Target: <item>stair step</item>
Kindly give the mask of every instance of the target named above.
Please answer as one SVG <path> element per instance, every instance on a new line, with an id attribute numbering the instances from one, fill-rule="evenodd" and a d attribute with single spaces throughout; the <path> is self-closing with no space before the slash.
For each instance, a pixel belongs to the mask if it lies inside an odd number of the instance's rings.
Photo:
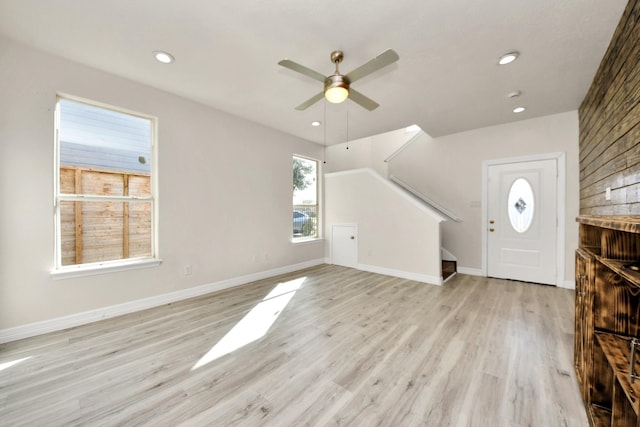
<path id="1" fill-rule="evenodd" d="M 457 262 L 455 261 L 449 261 L 443 260 L 442 263 L 442 274 L 443 280 L 445 280 L 451 276 L 456 273 L 457 267 Z"/>

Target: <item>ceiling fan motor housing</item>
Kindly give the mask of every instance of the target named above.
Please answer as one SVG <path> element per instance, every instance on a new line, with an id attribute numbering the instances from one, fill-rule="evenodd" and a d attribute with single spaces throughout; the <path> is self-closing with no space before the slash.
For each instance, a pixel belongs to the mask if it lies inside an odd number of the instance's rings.
<path id="1" fill-rule="evenodd" d="M 325 80 L 325 91 L 331 88 L 336 87 L 342 87 L 348 90 L 349 86 L 349 81 L 347 77 L 341 74 L 333 74 L 335 75 L 328 76 Z"/>

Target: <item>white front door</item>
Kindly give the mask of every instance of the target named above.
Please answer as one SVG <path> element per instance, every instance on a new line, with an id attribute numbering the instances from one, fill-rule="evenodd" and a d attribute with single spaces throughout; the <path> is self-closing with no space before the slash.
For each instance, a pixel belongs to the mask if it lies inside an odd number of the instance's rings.
<path id="1" fill-rule="evenodd" d="M 547 284 L 556 284 L 557 246 L 557 158 L 513 163 L 488 165 L 487 202 L 487 270 L 488 276 Z"/>
<path id="2" fill-rule="evenodd" d="M 331 251 L 332 263 L 348 267 L 356 268 L 358 256 L 357 247 L 357 225 L 346 224 L 348 225 L 332 225 Z"/>

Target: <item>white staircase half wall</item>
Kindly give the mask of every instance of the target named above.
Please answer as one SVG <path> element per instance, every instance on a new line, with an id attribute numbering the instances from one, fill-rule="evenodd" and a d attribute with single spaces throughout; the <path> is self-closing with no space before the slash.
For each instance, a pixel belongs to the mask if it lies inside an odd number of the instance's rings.
<path id="1" fill-rule="evenodd" d="M 357 224 L 358 233 L 357 250 L 357 268 L 363 270 L 405 278 L 438 285 L 442 285 L 441 240 L 440 223 L 447 220 L 442 214 L 422 203 L 373 170 L 366 168 L 325 174 L 325 235 L 327 239 L 327 256 L 331 261 L 331 231 L 333 225 L 346 224 Z"/>

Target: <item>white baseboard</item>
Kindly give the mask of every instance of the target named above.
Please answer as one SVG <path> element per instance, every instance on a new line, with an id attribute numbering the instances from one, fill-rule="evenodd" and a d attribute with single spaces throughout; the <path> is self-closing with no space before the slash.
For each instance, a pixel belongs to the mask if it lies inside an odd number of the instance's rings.
<path id="1" fill-rule="evenodd" d="M 480 276 L 485 277 L 481 269 L 465 267 L 461 266 L 457 266 L 457 272 L 461 274 L 471 275 L 476 276 Z"/>
<path id="2" fill-rule="evenodd" d="M 226 289 L 233 287 L 319 265 L 326 263 L 324 259 L 317 259 L 296 264 L 286 266 L 212 283 L 119 304 L 61 317 L 0 330 L 0 344 L 21 339 L 78 326 L 109 318 L 159 306 L 170 303 Z"/>
<path id="3" fill-rule="evenodd" d="M 434 285 L 442 285 L 443 282 L 441 277 L 439 277 L 409 272 L 382 267 L 370 265 L 362 264 L 358 264 L 357 269 L 384 275 L 387 275 L 421 282 Z"/>

